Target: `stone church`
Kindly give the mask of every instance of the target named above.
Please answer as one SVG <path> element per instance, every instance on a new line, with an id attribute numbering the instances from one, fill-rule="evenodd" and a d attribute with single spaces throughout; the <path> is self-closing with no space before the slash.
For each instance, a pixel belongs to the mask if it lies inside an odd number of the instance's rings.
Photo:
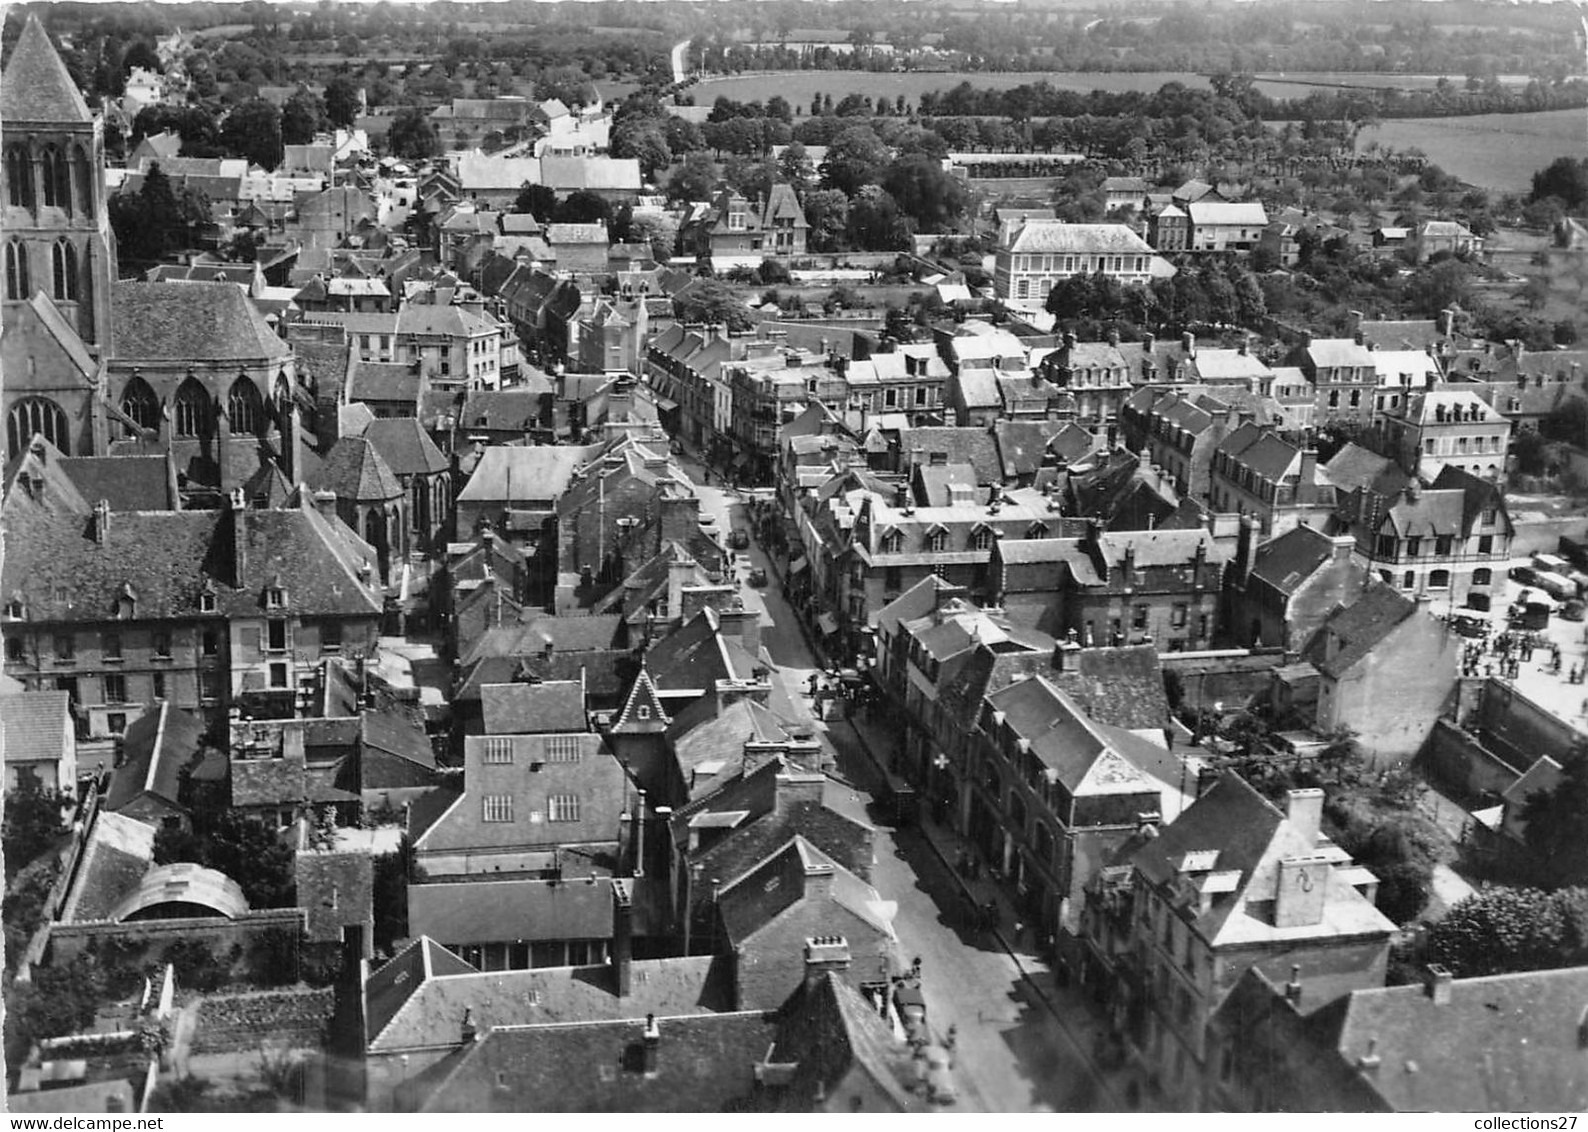
<path id="1" fill-rule="evenodd" d="M 7 465 L 40 433 L 66 456 L 170 453 L 189 503 L 215 506 L 235 489 L 251 490 L 263 471 L 279 469 L 289 485 L 305 481 L 314 438 L 301 435 L 300 419 L 312 416 L 315 392 L 299 381 L 291 348 L 276 335 L 242 289 L 230 283 L 120 282 L 105 189 L 102 119 L 89 109 L 37 18 L 30 15 L 0 79 L 0 143 L 3 147 L 4 298 L 0 361 L 3 367 Z"/>

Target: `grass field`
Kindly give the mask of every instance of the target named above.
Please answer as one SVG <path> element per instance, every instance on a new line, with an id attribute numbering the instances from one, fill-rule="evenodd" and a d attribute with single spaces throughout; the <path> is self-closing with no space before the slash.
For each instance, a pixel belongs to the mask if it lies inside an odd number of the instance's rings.
<path id="1" fill-rule="evenodd" d="M 913 104 L 923 92 L 946 91 L 965 81 L 978 88 L 1001 90 L 1045 81 L 1056 88 L 1089 92 L 1093 90 L 1154 92 L 1172 80 L 1200 90 L 1209 86 L 1206 76 L 1181 72 L 918 72 L 875 73 L 837 70 L 760 73 L 724 78 L 708 78 L 693 90 L 698 104 L 707 105 L 720 95 L 737 101 L 762 100 L 776 92 L 804 110 L 814 93 L 831 94 L 835 101 L 850 93 L 895 97 L 902 92 Z M 1344 86 L 1432 89 L 1441 76 L 1367 72 L 1311 73 L 1258 76 L 1256 86 L 1263 94 L 1276 98 L 1301 98 L 1315 90 L 1332 90 Z M 1501 75 L 1502 83 L 1520 85 L 1526 82 L 1526 75 Z M 1460 87 L 1466 82 L 1463 75 L 1451 78 Z"/>
<path id="2" fill-rule="evenodd" d="M 1525 191 L 1530 187 L 1532 174 L 1562 155 L 1581 156 L 1585 151 L 1585 113 L 1580 110 L 1564 110 L 1522 115 L 1484 115 L 1444 118 L 1391 120 L 1363 133 L 1359 145 L 1373 140 L 1400 150 L 1417 147 L 1444 170 L 1469 183 L 1500 191 Z"/>

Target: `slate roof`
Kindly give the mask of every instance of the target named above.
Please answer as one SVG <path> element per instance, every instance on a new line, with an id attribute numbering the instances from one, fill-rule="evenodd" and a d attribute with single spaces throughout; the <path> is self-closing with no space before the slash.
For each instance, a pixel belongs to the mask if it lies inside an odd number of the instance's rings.
<path id="1" fill-rule="evenodd" d="M 0 721 L 4 735 L 4 760 L 9 763 L 57 762 L 64 754 L 65 736 L 70 732 L 70 697 L 66 691 L 39 691 L 18 693 L 0 696 Z"/>
<path id="2" fill-rule="evenodd" d="M 787 801 L 788 788 L 779 782 L 779 795 L 773 810 L 737 828 L 705 850 L 691 856 L 691 867 L 699 865 L 703 875 L 718 879 L 726 886 L 732 884 L 796 835 L 802 836 L 828 857 L 865 880 L 871 876 L 875 829 L 829 807 L 820 799 L 803 798 Z M 823 791 L 837 789 L 839 785 L 823 779 Z"/>
<path id="3" fill-rule="evenodd" d="M 587 1022 L 626 1017 L 633 1011 L 667 1015 L 730 1010 L 733 996 L 731 971 L 722 956 L 700 956 L 634 961 L 631 968 L 631 996 L 618 998 L 610 966 L 569 967 L 481 973 L 429 937 L 420 937 L 371 974 L 364 988 L 370 1051 L 388 1051 L 455 1043 L 465 1008 L 481 1033 L 495 1027 Z M 598 883 L 608 902 L 610 923 L 610 885 Z"/>
<path id="4" fill-rule="evenodd" d="M 1011 234 L 1008 251 L 1015 254 L 1049 253 L 1126 254 L 1149 256 L 1155 254 L 1152 248 L 1126 225 L 1105 223 L 1091 224 L 1074 224 L 1033 219 L 1026 221 Z"/>
<path id="5" fill-rule="evenodd" d="M 1236 428 L 1217 445 L 1217 449 L 1253 472 L 1254 476 L 1271 483 L 1280 483 L 1300 452 L 1299 447 L 1285 440 L 1270 428 L 1249 423 Z"/>
<path id="6" fill-rule="evenodd" d="M 1046 673 L 1046 677 L 1053 685 L 1071 696 L 1090 718 L 1100 724 L 1134 730 L 1157 729 L 1163 727 L 1168 719 L 1169 707 L 1163 684 L 1162 670 L 1156 650 L 1152 645 L 1089 648 L 1066 653 L 1064 670 Z"/>
<path id="7" fill-rule="evenodd" d="M 1200 528 L 1185 530 L 1164 530 L 1105 533 L 1098 536 L 1097 545 L 1104 562 L 1110 569 L 1123 566 L 1126 549 L 1133 550 L 1136 568 L 1185 565 L 1193 561 L 1198 548 L 1203 550 L 1205 559 L 1210 562 L 1220 560 L 1223 556 L 1209 532 Z"/>
<path id="8" fill-rule="evenodd" d="M 1588 1106 L 1588 1062 L 1582 1054 L 1583 1003 L 1588 1001 L 1588 968 L 1578 967 L 1451 980 L 1448 1003 L 1437 1004 L 1421 984 L 1357 990 L 1312 1014 L 1307 1028 L 1351 1067 L 1372 1048 L 1382 1067 L 1375 1073 L 1361 1075 L 1364 1085 L 1380 1095 L 1393 1111 L 1578 1111 Z"/>
<path id="9" fill-rule="evenodd" d="M 1263 543 L 1257 549 L 1251 576 L 1267 583 L 1282 593 L 1290 594 L 1332 557 L 1334 548 L 1331 539 L 1313 528 L 1301 525 Z"/>
<path id="10" fill-rule="evenodd" d="M 32 620 L 100 621 L 112 615 L 127 588 L 133 593 L 138 620 L 223 616 L 258 617 L 267 581 L 278 578 L 288 590 L 290 607 L 298 615 L 376 616 L 383 606 L 376 590 L 358 577 L 361 566 L 373 562 L 373 551 L 339 521 L 326 519 L 310 506 L 275 510 L 144 512 L 114 514 L 102 542 L 94 539 L 86 509 L 32 507 L 24 492 L 13 490 L 7 498 L 10 537 L 0 587 L 8 594 L 21 592 Z M 234 547 L 239 540 L 244 547 L 242 587 L 232 586 L 236 569 Z M 215 614 L 202 613 L 199 600 L 206 589 L 215 595 Z M 234 539 L 235 524 L 243 525 L 243 539 Z"/>
<path id="11" fill-rule="evenodd" d="M 1129 853 L 1129 862 L 1154 886 L 1172 889 L 1197 882 L 1196 874 L 1219 873 L 1233 876 L 1229 890 L 1202 892 L 1203 901 L 1191 900 L 1176 912 L 1215 947 L 1279 941 L 1352 936 L 1387 940 L 1395 926 L 1351 885 L 1331 877 L 1327 885 L 1320 922 L 1280 928 L 1272 923 L 1280 860 L 1318 854 L 1317 834 L 1309 836 L 1236 774 L 1226 772 L 1173 822 Z M 1193 862 L 1213 857 L 1207 868 L 1192 868 Z"/>
<path id="12" fill-rule="evenodd" d="M 790 736 L 782 721 L 770 710 L 749 699 L 740 699 L 719 710 L 714 694 L 709 691 L 677 714 L 666 730 L 677 766 L 692 800 L 709 795 L 725 781 L 749 769 L 753 756 L 745 750 L 748 743 L 785 743 Z"/>
<path id="13" fill-rule="evenodd" d="M 780 848 L 719 893 L 716 905 L 730 944 L 738 948 L 763 932 L 791 908 L 808 899 L 806 879 L 813 871 L 832 871 L 832 886 L 827 900 L 844 908 L 882 936 L 893 937 L 892 919 L 897 905 L 883 900 L 874 888 L 831 859 L 797 833 Z M 773 876 L 780 878 L 780 883 L 771 883 Z"/>
<path id="14" fill-rule="evenodd" d="M 534 445 L 530 446 L 491 446 L 485 450 L 468 483 L 458 495 L 457 502 L 539 499 L 556 500 L 566 492 L 575 470 L 602 451 L 603 445 L 571 446 Z"/>
<path id="15" fill-rule="evenodd" d="M 134 890 L 153 864 L 154 826 L 101 809 L 86 839 L 77 875 L 60 915 L 63 922 L 80 922 L 106 919 L 128 893 Z"/>
<path id="16" fill-rule="evenodd" d="M 296 853 L 294 860 L 295 892 L 296 907 L 304 909 L 306 916 L 305 935 L 313 943 L 341 943 L 345 926 L 373 924 L 374 858 L 364 852 L 334 852 L 302 850 Z"/>
<path id="17" fill-rule="evenodd" d="M 920 462 L 928 464 L 932 454 L 945 454 L 948 464 L 968 464 L 975 469 L 978 484 L 1002 483 L 1002 470 L 996 443 L 992 430 L 985 427 L 949 427 L 927 426 L 899 430 L 900 453 L 908 454 L 918 446 Z"/>
<path id="18" fill-rule="evenodd" d="M 1258 228 L 1266 226 L 1268 219 L 1262 204 L 1257 202 L 1231 202 L 1194 200 L 1186 206 L 1193 225 L 1240 225 Z"/>
<path id="19" fill-rule="evenodd" d="M 242 290 L 231 283 L 157 283 L 119 282 L 112 284 L 112 313 L 117 362 L 124 366 L 140 361 L 218 360 L 252 362 L 290 359 L 293 350 L 276 335 Z"/>
<path id="20" fill-rule="evenodd" d="M 1371 351 L 1351 338 L 1319 338 L 1303 348 L 1302 353 L 1314 366 L 1322 368 L 1341 367 L 1374 368 L 1374 360 Z"/>
<path id="21" fill-rule="evenodd" d="M 586 732 L 590 728 L 585 709 L 585 693 L 582 681 L 566 680 L 532 684 L 508 684 L 484 685 L 481 689 L 485 733 L 493 735 Z"/>
<path id="22" fill-rule="evenodd" d="M 1385 495 L 1397 495 L 1411 478 L 1394 461 L 1353 442 L 1347 442 L 1323 468 L 1324 474 L 1341 491 L 1365 489 Z"/>
<path id="23" fill-rule="evenodd" d="M 644 1017 L 584 1024 L 496 1029 L 436 1068 L 421 1086 L 435 1082 L 420 1112 L 520 1112 L 528 1110 L 576 1113 L 691 1113 L 740 1111 L 757 1093 L 753 1067 L 776 1035 L 776 1014 L 760 1012 L 657 1018 L 660 1041 L 656 1073 L 644 1072 Z"/>
<path id="24" fill-rule="evenodd" d="M 115 769 L 105 801 L 107 809 L 117 812 L 139 796 L 149 793 L 174 806 L 180 802 L 181 773 L 199 753 L 205 725 L 200 719 L 166 701 L 161 701 L 128 726 L 123 738 L 121 762 Z"/>
<path id="25" fill-rule="evenodd" d="M 1343 676 L 1397 626 L 1416 611 L 1416 605 L 1390 586 L 1379 584 L 1369 588 L 1351 605 L 1335 612 L 1322 625 L 1304 651 L 1305 658 L 1326 675 L 1337 678 Z M 1339 643 L 1333 656 L 1329 655 L 1328 641 L 1333 636 Z"/>
<path id="26" fill-rule="evenodd" d="M 448 467 L 448 462 L 416 418 L 378 418 L 370 422 L 363 435 L 396 476 L 425 475 L 445 471 Z"/>
<path id="27" fill-rule="evenodd" d="M 869 1078 L 898 1111 L 920 1111 L 923 1104 L 909 1093 L 917 1075 L 912 1048 L 898 1039 L 885 1020 L 851 984 L 834 971 L 809 984 L 803 982 L 781 1009 L 776 1042 L 767 1059 L 770 1063 L 797 1065 L 787 1086 L 785 1108 L 808 1108 L 821 1105 L 856 1069 Z"/>
<path id="28" fill-rule="evenodd" d="M 524 877 L 475 876 L 456 881 L 436 880 L 410 885 L 408 892 L 409 931 L 460 945 L 498 942 L 612 938 L 613 902 L 610 877 L 589 873 L 573 876 L 566 873 L 556 882 Z M 634 933 L 648 936 L 658 931 L 657 905 L 667 894 L 649 877 L 625 880 L 633 895 Z M 577 853 L 564 853 L 565 871 Z"/>
<path id="29" fill-rule="evenodd" d="M 418 367 L 411 363 L 383 363 L 355 360 L 352 364 L 351 378 L 349 384 L 351 401 L 399 402 L 405 405 L 416 405 L 424 382 Z"/>
<path id="30" fill-rule="evenodd" d="M 113 511 L 133 511 L 176 510 L 180 501 L 173 494 L 174 476 L 165 456 L 144 456 L 60 457 L 60 465 L 86 500 L 106 500 Z"/>
<path id="31" fill-rule="evenodd" d="M 405 491 L 374 444 L 366 436 L 345 436 L 338 439 L 327 454 L 317 474 L 309 483 L 313 489 L 334 492 L 339 499 L 357 501 L 384 501 L 401 498 Z"/>
<path id="32" fill-rule="evenodd" d="M 29 14 L 0 79 L 0 117 L 10 125 L 25 123 L 91 123 L 92 116 L 85 102 L 36 15 Z"/>

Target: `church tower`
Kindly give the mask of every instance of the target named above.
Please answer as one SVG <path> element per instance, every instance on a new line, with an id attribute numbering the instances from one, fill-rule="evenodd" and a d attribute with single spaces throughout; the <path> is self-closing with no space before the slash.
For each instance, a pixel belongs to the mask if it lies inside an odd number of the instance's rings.
<path id="1" fill-rule="evenodd" d="M 101 402 L 106 362 L 111 355 L 111 285 L 116 276 L 114 241 L 109 222 L 104 179 L 103 122 L 90 111 L 36 16 L 30 15 L 0 78 L 0 252 L 3 261 L 3 337 L 0 341 L 0 362 L 5 369 L 6 458 L 14 457 L 32 434 L 39 431 L 68 454 L 83 455 L 103 451 L 104 437 Z"/>

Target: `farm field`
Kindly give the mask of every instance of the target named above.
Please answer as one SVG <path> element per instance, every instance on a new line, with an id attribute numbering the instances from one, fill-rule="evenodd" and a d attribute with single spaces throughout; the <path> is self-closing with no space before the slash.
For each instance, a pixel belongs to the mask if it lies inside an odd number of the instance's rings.
<path id="1" fill-rule="evenodd" d="M 1363 132 L 1358 145 L 1372 141 L 1401 150 L 1417 147 L 1432 161 L 1461 180 L 1493 190 L 1522 192 L 1530 188 L 1532 174 L 1562 155 L 1581 155 L 1584 151 L 1587 120 L 1582 110 L 1560 110 L 1521 115 L 1483 115 L 1444 118 L 1390 120 Z"/>
<path id="2" fill-rule="evenodd" d="M 691 91 L 700 105 L 708 105 L 720 95 L 737 101 L 764 100 L 772 94 L 780 94 L 803 111 L 814 93 L 831 94 L 835 101 L 852 92 L 894 98 L 901 93 L 913 103 L 923 93 L 949 90 L 965 81 L 979 88 L 1001 90 L 1045 81 L 1056 88 L 1089 92 L 1093 90 L 1155 92 L 1168 82 L 1180 82 L 1191 88 L 1207 88 L 1207 76 L 1185 72 L 871 72 L 829 70 L 811 71 L 759 72 L 723 78 L 707 78 Z M 1330 90 L 1345 86 L 1433 89 L 1441 76 L 1364 72 L 1296 73 L 1256 75 L 1256 88 L 1271 98 L 1301 98 L 1316 90 Z M 1503 75 L 1500 80 L 1508 85 L 1524 85 L 1528 76 Z M 1451 76 L 1459 88 L 1465 84 L 1465 76 Z"/>

